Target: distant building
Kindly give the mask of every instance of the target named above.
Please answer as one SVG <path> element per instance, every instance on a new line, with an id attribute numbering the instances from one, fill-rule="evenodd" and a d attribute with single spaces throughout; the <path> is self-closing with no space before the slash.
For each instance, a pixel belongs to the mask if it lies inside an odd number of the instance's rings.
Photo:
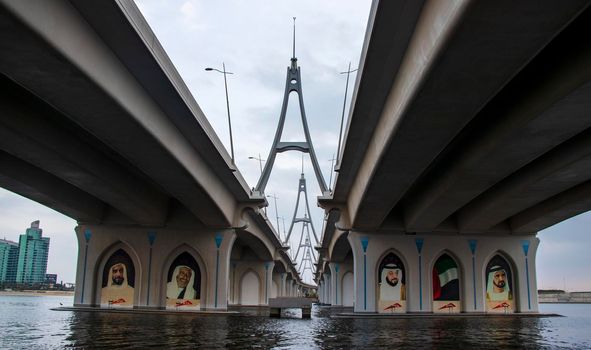
<path id="1" fill-rule="evenodd" d="M 39 228 L 39 222 L 38 220 L 31 223 L 31 227 L 27 229 L 25 234 L 20 235 L 19 242 L 18 265 L 17 263 L 16 283 L 44 283 L 46 275 L 49 246 L 50 239 L 46 237 L 42 237 L 42 229 Z"/>
<path id="2" fill-rule="evenodd" d="M 45 277 L 45 284 L 52 285 L 58 284 L 57 283 L 57 274 L 46 274 Z"/>
<path id="3" fill-rule="evenodd" d="M 16 280 L 18 257 L 18 243 L 4 239 L 0 239 L 0 283 L 14 283 Z"/>

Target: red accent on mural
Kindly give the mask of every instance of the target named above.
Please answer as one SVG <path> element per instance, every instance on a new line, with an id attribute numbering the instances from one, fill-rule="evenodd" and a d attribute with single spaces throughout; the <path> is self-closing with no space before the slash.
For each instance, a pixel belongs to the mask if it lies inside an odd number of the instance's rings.
<path id="1" fill-rule="evenodd" d="M 178 307 L 179 306 L 186 306 L 193 305 L 193 304 L 190 300 L 186 300 L 182 302 L 176 302 L 176 306 Z"/>
<path id="2" fill-rule="evenodd" d="M 439 310 L 448 309 L 452 309 L 456 307 L 456 305 L 452 303 L 449 303 L 439 308 Z"/>
<path id="3" fill-rule="evenodd" d="M 402 306 L 402 305 L 398 303 L 395 303 L 383 309 L 386 310 L 393 310 L 397 308 L 401 308 Z"/>
<path id="4" fill-rule="evenodd" d="M 511 307 L 511 305 L 505 302 L 501 303 L 496 306 L 492 308 L 495 309 L 506 308 L 504 309 Z"/>

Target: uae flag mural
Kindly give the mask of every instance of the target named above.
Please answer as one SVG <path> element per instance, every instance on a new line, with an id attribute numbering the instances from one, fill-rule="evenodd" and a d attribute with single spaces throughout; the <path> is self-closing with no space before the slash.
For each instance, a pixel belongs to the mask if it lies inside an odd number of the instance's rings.
<path id="1" fill-rule="evenodd" d="M 438 313 L 456 313 L 461 312 L 461 308 L 459 288 L 459 269 L 457 264 L 453 258 L 447 254 L 443 254 L 436 262 L 434 266 L 432 275 L 433 295 L 433 312 Z"/>

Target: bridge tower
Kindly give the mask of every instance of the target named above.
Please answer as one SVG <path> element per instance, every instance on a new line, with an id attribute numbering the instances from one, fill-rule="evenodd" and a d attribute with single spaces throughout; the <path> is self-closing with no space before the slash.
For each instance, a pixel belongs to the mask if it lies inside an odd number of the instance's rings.
<path id="1" fill-rule="evenodd" d="M 317 259 L 313 249 L 310 231 L 311 229 L 314 239 L 315 245 L 319 245 L 319 242 L 311 217 L 307 193 L 306 181 L 302 168 L 301 178 L 299 179 L 298 192 L 294 212 L 284 245 L 288 246 L 296 223 L 302 223 L 302 227 L 298 246 L 295 255 L 291 257 L 296 264 L 297 264 L 300 258 L 300 251 L 301 253 L 301 261 L 298 266 L 298 271 L 303 278 L 305 270 L 310 270 L 313 275 L 315 272 L 314 263 Z M 303 216 L 298 217 L 298 211 L 302 197 L 302 192 L 305 203 Z"/>
<path id="2" fill-rule="evenodd" d="M 303 153 L 309 153 L 313 168 L 320 188 L 323 194 L 327 194 L 328 190 L 319 165 L 313 146 L 309 131 L 304 107 L 300 68 L 297 64 L 297 59 L 295 55 L 295 18 L 294 16 L 293 39 L 293 52 L 291 60 L 291 64 L 287 69 L 284 97 L 280 116 L 278 126 L 270 152 L 260 178 L 255 188 L 255 192 L 263 195 L 272 170 L 277 153 L 289 151 L 299 151 Z M 297 93 L 305 138 L 304 142 L 282 142 L 281 138 L 285 122 L 289 96 L 292 92 Z"/>
<path id="3" fill-rule="evenodd" d="M 311 274 L 314 275 L 315 271 L 314 264 L 312 260 L 317 260 L 314 256 L 313 250 L 311 246 L 309 240 L 309 236 L 306 240 L 305 251 L 301 264 L 298 267 L 298 271 L 302 277 L 302 279 L 306 270 L 310 270 Z"/>

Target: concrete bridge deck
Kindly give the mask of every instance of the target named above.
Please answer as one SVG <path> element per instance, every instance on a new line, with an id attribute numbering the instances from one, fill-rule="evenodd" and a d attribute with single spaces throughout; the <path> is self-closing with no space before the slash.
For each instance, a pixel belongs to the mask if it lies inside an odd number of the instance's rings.
<path id="1" fill-rule="evenodd" d="M 290 309 L 297 308 L 302 310 L 302 318 L 310 318 L 311 314 L 312 304 L 318 301 L 314 298 L 298 297 L 280 297 L 276 298 L 269 298 L 270 317 L 281 317 L 281 311 L 284 309 Z"/>

